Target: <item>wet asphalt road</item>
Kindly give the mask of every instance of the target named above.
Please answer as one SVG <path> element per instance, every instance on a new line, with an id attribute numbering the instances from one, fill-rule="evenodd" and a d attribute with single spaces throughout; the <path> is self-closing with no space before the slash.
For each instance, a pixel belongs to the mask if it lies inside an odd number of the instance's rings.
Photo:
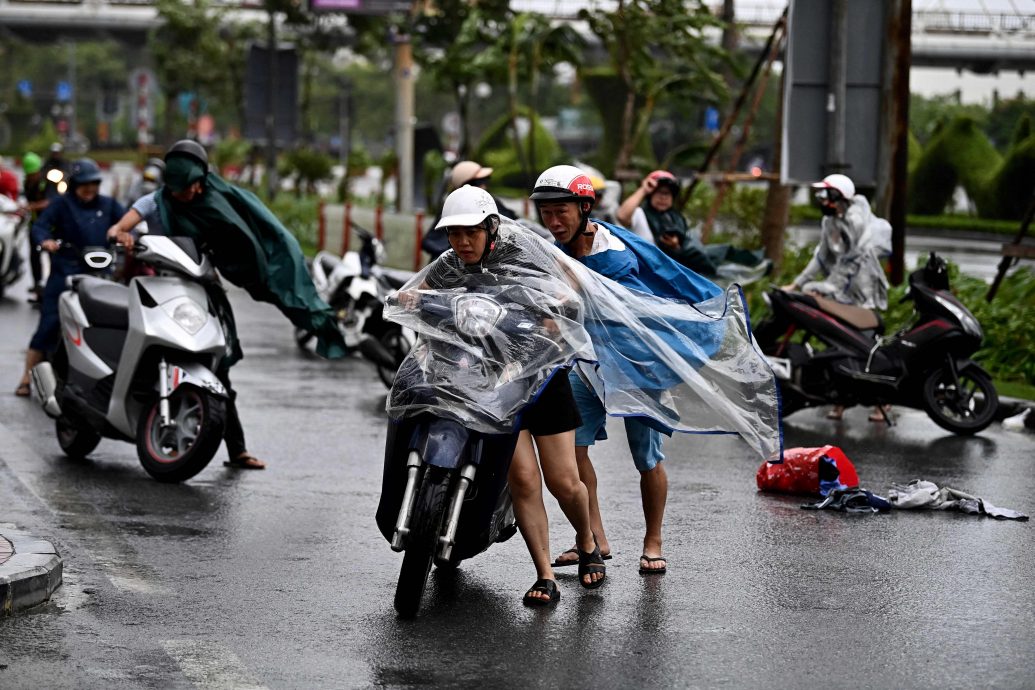
<path id="1" fill-rule="evenodd" d="M 759 461 L 744 445 L 722 437 L 680 437 L 667 444 L 670 491 L 665 547 L 670 573 L 646 578 L 636 572 L 643 526 L 636 478 L 619 424 L 612 425 L 613 440 L 595 450 L 607 527 L 615 554 L 602 590 L 581 591 L 571 569 L 558 572 L 563 599 L 553 610 L 526 610 L 519 598 L 536 577 L 519 537 L 465 563 L 453 577 L 433 573 L 424 609 L 416 621 L 398 621 L 390 604 L 401 557 L 390 550 L 374 525 L 384 433 L 384 389 L 371 366 L 359 359 L 327 363 L 297 352 L 287 322 L 273 309 L 233 293 L 247 358 L 232 371 L 251 450 L 271 463 L 267 472 L 234 472 L 217 461 L 185 485 L 160 485 L 144 474 L 130 445 L 104 440 L 89 462 L 74 463 L 61 456 L 49 421 L 32 403 L 12 396 L 20 356 L 36 321 L 18 286 L 0 306 L 0 526 L 13 525 L 55 542 L 64 558 L 65 582 L 48 605 L 0 621 L 0 688 L 49 687 L 137 688 L 490 686 L 519 687 L 1034 687 L 1035 677 L 1035 557 L 1032 525 L 952 514 L 910 513 L 864 516 L 802 511 L 802 499 L 758 494 L 753 480 Z M 877 490 L 918 477 L 976 493 L 998 505 L 1034 513 L 1035 436 L 994 427 L 977 438 L 950 437 L 918 412 L 904 411 L 893 430 L 869 423 L 860 407 L 835 424 L 808 410 L 787 420 L 786 446 L 840 444 L 855 462 L 864 486 Z M 570 547 L 571 534 L 551 501 L 554 550 Z"/>

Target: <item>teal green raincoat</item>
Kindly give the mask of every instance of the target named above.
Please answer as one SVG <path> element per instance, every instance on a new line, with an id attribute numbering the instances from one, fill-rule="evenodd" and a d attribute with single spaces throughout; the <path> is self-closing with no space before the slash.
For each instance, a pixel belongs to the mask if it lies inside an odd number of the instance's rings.
<path id="1" fill-rule="evenodd" d="M 248 291 L 252 298 L 273 304 L 296 326 L 314 333 L 318 340 L 317 352 L 324 357 L 335 358 L 346 355 L 346 348 L 333 311 L 317 294 L 297 240 L 255 195 L 228 183 L 214 173 L 209 173 L 194 161 L 184 157 L 172 157 L 167 161 L 166 184 L 156 197 L 162 222 L 169 235 L 181 235 L 195 239 L 227 280 Z M 228 320 L 230 354 L 224 363 L 227 367 L 242 357 L 233 320 L 227 303 L 219 306 Z M 203 192 L 187 203 L 172 198 L 171 191 L 184 189 L 196 181 L 203 181 Z"/>

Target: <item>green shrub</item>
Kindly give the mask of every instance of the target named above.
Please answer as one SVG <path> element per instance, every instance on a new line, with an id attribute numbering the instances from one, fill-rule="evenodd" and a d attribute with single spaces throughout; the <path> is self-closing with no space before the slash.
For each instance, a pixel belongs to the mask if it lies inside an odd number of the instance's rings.
<path id="1" fill-rule="evenodd" d="M 733 184 L 728 187 L 716 215 L 716 227 L 708 241 L 712 243 L 725 242 L 746 248 L 761 248 L 761 227 L 765 208 L 767 193 L 767 188 Z M 684 210 L 691 225 L 705 223 L 717 193 L 713 186 L 708 184 L 697 184 Z"/>
<path id="2" fill-rule="evenodd" d="M 296 196 L 301 196 L 304 191 L 310 194 L 315 194 L 315 186 L 318 181 L 329 179 L 332 174 L 333 161 L 328 155 L 308 148 L 299 148 L 288 152 L 283 159 L 283 175 L 295 177 L 295 190 Z"/>
<path id="3" fill-rule="evenodd" d="M 44 122 L 43 126 L 39 133 L 32 137 L 25 140 L 21 143 L 20 152 L 23 154 L 27 152 L 33 152 L 39 155 L 43 159 L 47 158 L 50 146 L 55 142 L 61 141 L 52 120 L 48 118 Z"/>
<path id="4" fill-rule="evenodd" d="M 272 203 L 267 200 L 263 200 L 273 213 L 280 221 L 298 240 L 306 254 L 313 254 L 318 243 L 318 211 L 319 199 L 314 196 L 306 196 L 298 198 L 280 193 Z"/>
<path id="5" fill-rule="evenodd" d="M 1003 159 L 979 127 L 976 121 L 968 117 L 958 117 L 940 128 L 920 157 L 909 180 L 909 212 L 919 214 L 941 214 L 951 200 L 957 184 L 963 186 L 970 198 L 979 203 L 985 192 L 986 185 Z"/>
<path id="6" fill-rule="evenodd" d="M 1002 164 L 989 182 L 986 192 L 981 199 L 979 210 L 983 216 L 1005 219 L 1020 220 L 1031 203 L 1035 184 L 1035 136 L 1031 136 L 1011 148 Z"/>
<path id="7" fill-rule="evenodd" d="M 210 152 L 210 160 L 221 172 L 230 167 L 240 167 L 246 162 L 252 146 L 249 141 L 237 138 L 226 138 L 217 143 Z"/>

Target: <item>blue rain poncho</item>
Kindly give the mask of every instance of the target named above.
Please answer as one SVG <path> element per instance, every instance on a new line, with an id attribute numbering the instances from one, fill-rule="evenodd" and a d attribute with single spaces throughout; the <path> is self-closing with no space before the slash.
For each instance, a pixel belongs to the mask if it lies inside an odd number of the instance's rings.
<path id="1" fill-rule="evenodd" d="M 671 432 L 738 434 L 765 458 L 781 449 L 777 387 L 773 373 L 751 338 L 742 294 L 736 285 L 724 292 L 690 271 L 645 271 L 640 281 L 646 290 L 632 289 L 599 274 L 518 225 L 504 222 L 494 245 L 479 265 L 465 265 L 449 250 L 388 299 L 384 317 L 419 333 L 418 342 L 401 366 L 386 405 L 389 415 L 396 419 L 426 412 L 455 419 L 470 428 L 487 433 L 509 433 L 517 427 L 521 409 L 538 394 L 558 368 L 575 363 L 610 415 L 642 417 L 649 425 Z M 648 262 L 655 247 L 634 238 L 627 243 Z M 677 299 L 676 294 L 690 294 L 701 300 L 693 304 Z"/>

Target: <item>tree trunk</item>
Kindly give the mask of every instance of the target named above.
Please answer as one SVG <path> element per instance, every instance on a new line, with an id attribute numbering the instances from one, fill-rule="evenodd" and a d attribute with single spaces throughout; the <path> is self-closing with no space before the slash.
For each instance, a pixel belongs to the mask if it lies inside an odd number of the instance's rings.
<path id="1" fill-rule="evenodd" d="M 520 133 L 518 123 L 519 116 L 518 75 L 518 61 L 519 57 L 516 47 L 511 52 L 508 61 L 508 102 L 510 125 L 514 149 L 517 155 L 522 172 L 522 176 L 526 181 L 530 174 L 529 168 L 530 166 L 520 139 Z"/>
<path id="2" fill-rule="evenodd" d="M 782 264 L 785 232 L 789 213 L 791 190 L 789 186 L 781 184 L 779 180 L 770 180 L 761 230 L 761 238 L 765 255 L 773 264 L 773 275 L 777 274 Z M 782 95 L 784 88 L 784 78 L 781 74 L 780 89 L 781 96 L 777 107 L 775 128 L 776 136 L 773 161 L 773 168 L 778 174 L 782 165 L 782 135 L 784 111 Z"/>

